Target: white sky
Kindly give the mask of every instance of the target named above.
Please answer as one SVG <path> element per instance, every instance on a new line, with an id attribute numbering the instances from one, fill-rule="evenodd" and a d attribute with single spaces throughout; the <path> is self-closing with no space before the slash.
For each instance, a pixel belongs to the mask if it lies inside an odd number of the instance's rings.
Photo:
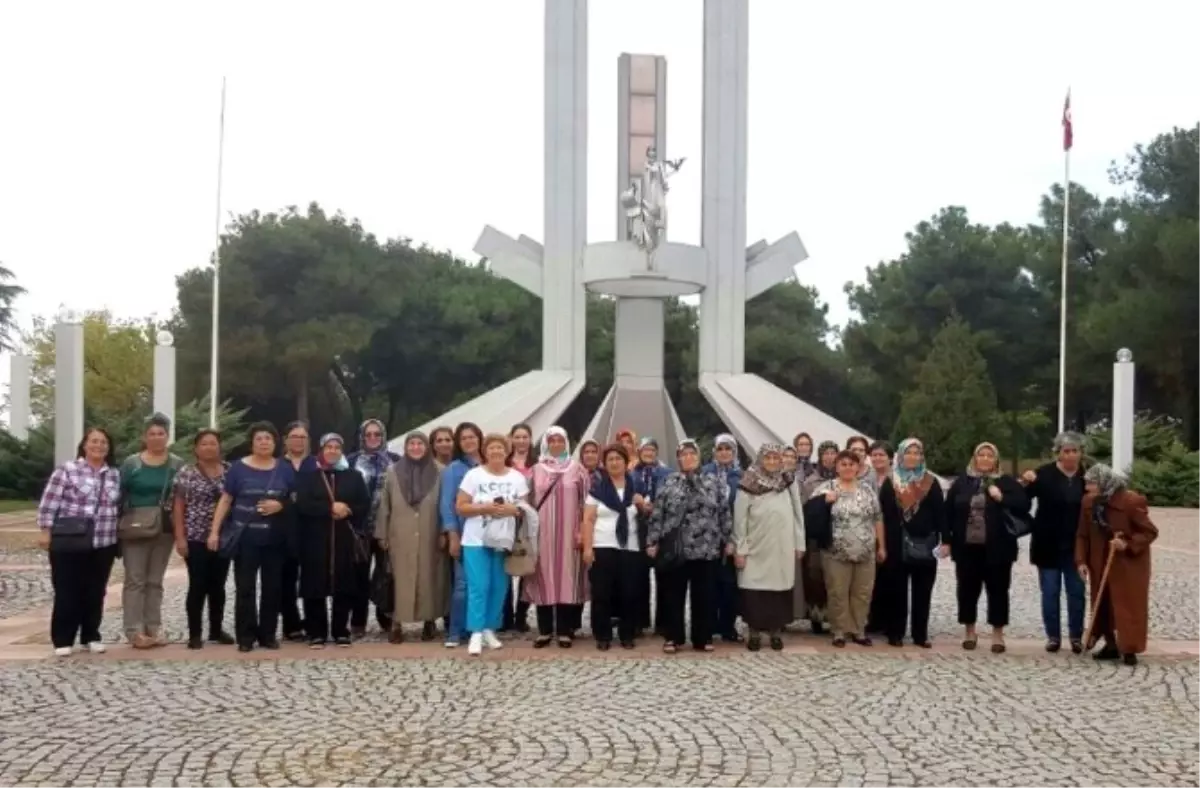
<path id="1" fill-rule="evenodd" d="M 223 208 L 226 214 L 319 202 L 328 210 L 341 209 L 381 237 L 404 235 L 473 260 L 472 246 L 484 224 L 541 239 L 543 0 L 401 0 L 394 2 L 214 2 L 193 4 L 18 2 L 0 3 L 0 258 L 30 292 L 18 302 L 21 322 L 59 308 L 112 308 L 119 316 L 168 315 L 175 302 L 174 275 L 208 260 L 213 242 L 220 77 L 229 75 Z M 1072 85 L 1075 132 L 1072 179 L 1107 194 L 1106 166 L 1137 143 L 1200 117 L 1193 51 L 1200 9 L 1188 3 L 993 2 L 823 3 L 812 0 L 752 0 L 750 15 L 749 242 L 798 230 L 812 256 L 797 269 L 802 281 L 817 286 L 839 325 L 849 317 L 841 285 L 904 250 L 904 233 L 945 205 L 964 204 L 977 222 L 1033 221 L 1041 194 L 1062 178 L 1060 112 L 1067 84 Z M 608 241 L 613 234 L 617 56 L 624 51 L 665 55 L 668 67 L 668 155 L 690 157 L 671 189 L 672 239 L 699 242 L 702 19 L 700 0 L 591 0 L 589 27 L 589 238 Z"/>

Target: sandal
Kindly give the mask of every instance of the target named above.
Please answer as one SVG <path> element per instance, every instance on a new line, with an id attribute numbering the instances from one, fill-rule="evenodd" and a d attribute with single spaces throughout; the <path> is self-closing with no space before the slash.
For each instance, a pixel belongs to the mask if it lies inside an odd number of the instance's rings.
<path id="1" fill-rule="evenodd" d="M 597 640 L 596 645 L 597 650 L 604 652 L 610 650 L 611 646 L 611 641 Z"/>
<path id="2" fill-rule="evenodd" d="M 862 636 L 860 637 L 854 637 L 853 642 L 858 645 L 864 647 L 871 647 L 873 643 L 872 639 L 867 636 Z"/>
<path id="3" fill-rule="evenodd" d="M 770 638 L 770 645 L 771 649 L 775 651 L 780 651 L 785 647 L 782 639 L 779 635 L 775 635 Z"/>
<path id="4" fill-rule="evenodd" d="M 972 651 L 976 649 L 978 641 L 977 635 L 963 640 L 961 645 L 963 650 Z"/>
<path id="5" fill-rule="evenodd" d="M 990 649 L 992 654 L 1002 654 L 1006 652 L 1006 645 L 1002 642 L 997 643 L 993 643 Z"/>
<path id="6" fill-rule="evenodd" d="M 746 642 L 748 651 L 757 652 L 761 649 L 761 637 L 756 634 L 749 636 Z"/>
<path id="7" fill-rule="evenodd" d="M 1072 639 L 1070 642 L 1070 646 L 1072 653 L 1077 655 L 1083 653 L 1083 643 L 1081 639 Z"/>
<path id="8" fill-rule="evenodd" d="M 837 636 L 832 639 L 832 645 L 837 648 L 843 648 L 846 646 L 846 642 L 845 637 Z"/>
<path id="9" fill-rule="evenodd" d="M 533 648 L 537 649 L 541 649 L 549 646 L 553 639 L 551 636 L 539 636 L 533 640 Z"/>
<path id="10" fill-rule="evenodd" d="M 559 648 L 566 649 L 573 647 L 573 639 L 569 637 L 564 636 L 557 639 L 557 644 Z"/>
<path id="11" fill-rule="evenodd" d="M 672 655 L 677 652 L 677 648 L 675 644 L 669 641 L 665 641 L 662 647 L 663 653 Z"/>

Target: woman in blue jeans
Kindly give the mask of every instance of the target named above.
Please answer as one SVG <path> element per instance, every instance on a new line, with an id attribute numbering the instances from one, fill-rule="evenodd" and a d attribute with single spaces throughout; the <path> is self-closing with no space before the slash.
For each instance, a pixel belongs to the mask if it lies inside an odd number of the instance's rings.
<path id="1" fill-rule="evenodd" d="M 462 559 L 462 534 L 466 518 L 457 514 L 456 505 L 458 490 L 467 473 L 479 464 L 483 434 L 478 426 L 469 422 L 462 422 L 454 430 L 454 460 L 443 470 L 439 497 L 439 512 L 443 532 L 447 538 L 447 549 L 454 563 L 451 600 L 446 633 L 445 648 L 454 648 L 459 646 L 466 633 L 466 577 Z"/>
<path id="2" fill-rule="evenodd" d="M 1047 638 L 1045 649 L 1051 653 L 1058 652 L 1062 645 L 1061 622 L 1061 596 L 1065 586 L 1067 601 L 1068 631 L 1072 653 L 1081 653 L 1084 624 L 1085 588 L 1074 562 L 1074 544 L 1085 486 L 1081 466 L 1083 437 L 1075 433 L 1065 431 L 1056 437 L 1054 443 L 1055 461 L 1024 473 L 1022 479 L 1027 497 L 1038 502 L 1034 518 L 1030 551 L 1031 562 L 1038 568 L 1044 630 Z"/>

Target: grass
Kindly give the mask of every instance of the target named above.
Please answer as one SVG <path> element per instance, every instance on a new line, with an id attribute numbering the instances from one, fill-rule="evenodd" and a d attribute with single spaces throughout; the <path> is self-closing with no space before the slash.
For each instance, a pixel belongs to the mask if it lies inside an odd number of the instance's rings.
<path id="1" fill-rule="evenodd" d="M 0 514 L 19 512 L 32 511 L 36 509 L 37 505 L 37 501 L 21 500 L 0 500 Z"/>

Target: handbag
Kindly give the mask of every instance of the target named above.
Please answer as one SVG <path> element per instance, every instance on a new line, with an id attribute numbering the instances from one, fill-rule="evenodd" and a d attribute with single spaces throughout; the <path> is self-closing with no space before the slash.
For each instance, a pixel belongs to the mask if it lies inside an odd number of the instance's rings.
<path id="1" fill-rule="evenodd" d="M 366 564 L 370 562 L 371 555 L 370 544 L 366 537 L 358 532 L 347 519 L 347 525 L 352 537 L 352 547 L 354 564 Z M 335 481 L 331 484 L 330 479 L 321 471 L 320 476 L 326 488 L 331 504 L 336 503 L 336 496 Z M 331 520 L 331 527 L 336 528 L 337 520 Z"/>
<path id="2" fill-rule="evenodd" d="M 118 537 L 122 540 L 132 542 L 152 539 L 164 533 L 165 512 L 164 508 L 166 500 L 167 492 L 170 487 L 172 476 L 168 462 L 166 477 L 157 505 L 150 507 L 132 507 L 123 513 L 118 523 Z"/>
<path id="3" fill-rule="evenodd" d="M 378 613 L 389 616 L 393 613 L 395 604 L 394 591 L 394 580 L 390 560 L 384 556 L 376 562 L 371 579 L 370 601 L 376 606 Z"/>
<path id="4" fill-rule="evenodd" d="M 107 468 L 99 474 L 100 491 L 98 494 L 96 506 L 91 516 L 64 516 L 56 515 L 50 530 L 50 551 L 62 553 L 81 553 L 91 551 L 94 546 L 95 518 L 105 499 L 107 474 Z"/>
<path id="5" fill-rule="evenodd" d="M 523 514 L 519 514 L 516 519 L 512 550 L 507 553 L 504 559 L 505 573 L 511 577 L 526 577 L 536 573 L 537 555 L 530 542 L 528 530 Z M 533 509 L 538 512 L 555 489 L 564 474 L 557 474 L 541 499 Z"/>
<path id="6" fill-rule="evenodd" d="M 939 543 L 938 533 L 932 533 L 922 537 L 911 536 L 907 531 L 902 531 L 902 546 L 901 555 L 902 563 L 909 565 L 936 565 L 937 559 L 934 553 Z"/>
<path id="7" fill-rule="evenodd" d="M 1028 517 L 1016 514 L 1006 508 L 1001 509 L 1004 526 L 1006 530 L 1012 537 L 1017 539 L 1029 535 L 1032 531 L 1032 522 Z"/>

